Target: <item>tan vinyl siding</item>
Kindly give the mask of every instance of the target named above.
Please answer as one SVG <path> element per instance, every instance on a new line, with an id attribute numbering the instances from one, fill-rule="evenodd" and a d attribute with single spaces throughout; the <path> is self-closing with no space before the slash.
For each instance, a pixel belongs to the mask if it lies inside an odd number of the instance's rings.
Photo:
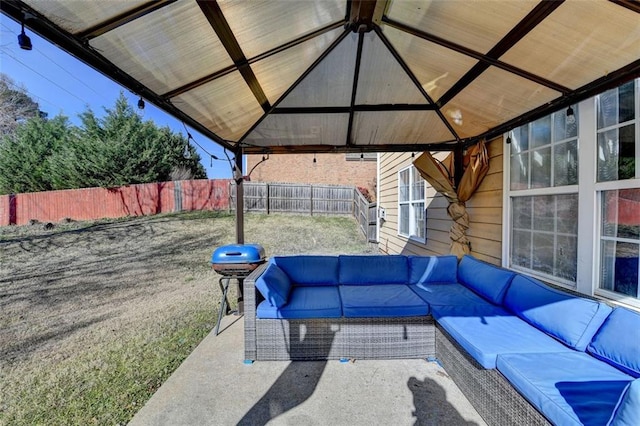
<path id="1" fill-rule="evenodd" d="M 448 254 L 450 250 L 449 230 L 452 223 L 446 211 L 448 203 L 442 195 L 438 194 L 427 184 L 426 202 L 427 212 L 427 233 L 426 244 L 398 235 L 398 172 L 411 164 L 413 160 L 410 153 L 386 153 L 380 155 L 380 195 L 379 206 L 386 210 L 386 221 L 382 222 L 379 235 L 379 251 L 391 254 L 433 254 L 437 255 Z M 502 227 L 503 142 L 501 136 L 487 144 L 490 160 L 489 172 L 475 194 L 466 204 L 470 219 L 470 227 L 467 234 L 471 243 L 472 255 L 488 262 L 499 265 L 501 261 Z M 443 152 L 435 155 L 440 160 L 448 154 Z"/>

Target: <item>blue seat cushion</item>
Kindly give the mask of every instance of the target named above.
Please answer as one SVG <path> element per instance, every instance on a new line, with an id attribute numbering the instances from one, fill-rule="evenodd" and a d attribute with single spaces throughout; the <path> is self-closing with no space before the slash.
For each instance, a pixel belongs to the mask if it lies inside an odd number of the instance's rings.
<path id="1" fill-rule="evenodd" d="M 296 256 L 277 256 L 272 259 L 289 277 L 292 282 L 296 285 L 308 286 L 315 285 L 338 285 L 338 256 L 316 255 L 300 255 Z"/>
<path id="2" fill-rule="evenodd" d="M 522 395 L 555 425 L 605 425 L 611 416 L 631 377 L 583 352 L 571 351 L 562 353 L 537 354 L 500 354 L 497 360 L 497 368 Z"/>
<path id="3" fill-rule="evenodd" d="M 397 284 L 389 284 L 385 285 L 375 285 L 369 286 L 363 285 L 339 286 L 342 303 L 344 317 L 364 318 L 371 317 L 397 317 L 424 316 L 429 314 L 429 308 L 428 304 L 415 294 L 407 285 Z"/>
<path id="4" fill-rule="evenodd" d="M 514 353 L 537 353 L 566 352 L 571 350 L 551 337 L 533 327 L 515 315 L 500 307 L 487 303 L 482 305 L 448 306 L 431 306 L 431 311 L 438 324 L 458 342 L 470 356 L 476 360 L 481 366 L 487 369 L 496 368 L 496 359 L 499 354 Z"/>
<path id="5" fill-rule="evenodd" d="M 408 258 L 410 271 L 409 284 L 446 283 L 457 283 L 457 268 L 458 260 L 456 256 L 451 255 L 445 256 L 409 256 Z"/>
<path id="6" fill-rule="evenodd" d="M 409 275 L 408 268 L 408 261 L 406 256 L 398 255 L 341 255 L 339 258 L 339 283 L 345 285 L 395 284 L 407 284 Z"/>
<path id="7" fill-rule="evenodd" d="M 266 300 L 272 305 L 276 307 L 282 307 L 287 303 L 292 284 L 288 276 L 271 260 L 270 261 L 265 270 L 255 282 L 255 286 Z"/>
<path id="8" fill-rule="evenodd" d="M 640 379 L 635 379 L 634 381 L 628 384 L 614 411 L 610 420 L 607 426 L 619 426 L 640 425 Z"/>
<path id="9" fill-rule="evenodd" d="M 465 255 L 460 262 L 457 272 L 458 282 L 470 288 L 492 303 L 499 305 L 501 304 L 505 293 L 508 286 L 516 273 L 476 259 L 469 255 Z"/>
<path id="10" fill-rule="evenodd" d="M 640 314 L 624 308 L 616 308 L 608 317 L 587 348 L 587 352 L 636 378 L 640 377 Z"/>
<path id="11" fill-rule="evenodd" d="M 596 301 L 578 297 L 553 289 L 537 280 L 521 275 L 516 275 L 507 290 L 503 303 L 505 307 L 530 324 L 577 350 L 584 351 L 594 335 L 598 330 L 612 310 L 609 306 Z"/>
<path id="12" fill-rule="evenodd" d="M 338 318 L 342 316 L 342 310 L 339 292 L 337 286 L 294 286 L 289 297 L 289 302 L 285 305 L 279 308 L 270 304 L 265 300 L 258 305 L 256 313 L 257 318 L 290 319 L 329 318 Z"/>
<path id="13" fill-rule="evenodd" d="M 451 284 L 444 284 L 436 283 L 434 284 L 418 284 L 409 286 L 414 292 L 431 306 L 438 305 L 466 305 L 479 304 L 483 305 L 488 303 L 487 301 L 463 285 L 455 283 Z"/>

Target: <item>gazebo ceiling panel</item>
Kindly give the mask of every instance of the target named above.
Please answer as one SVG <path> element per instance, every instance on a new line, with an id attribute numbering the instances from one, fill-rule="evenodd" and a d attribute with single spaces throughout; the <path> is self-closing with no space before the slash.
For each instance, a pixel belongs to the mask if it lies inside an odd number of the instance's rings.
<path id="1" fill-rule="evenodd" d="M 227 140 L 237 140 L 260 118 L 263 112 L 261 107 L 239 72 L 233 72 L 208 83 L 174 97 L 171 101 L 176 107 L 207 127 L 216 129 L 219 136 Z M 232 98 L 235 102 L 228 102 Z"/>
<path id="2" fill-rule="evenodd" d="M 339 114 L 277 114 L 268 116 L 246 137 L 245 142 L 250 145 L 259 147 L 309 145 L 343 145 L 346 140 L 349 118 L 349 114 L 343 113 Z"/>
<path id="3" fill-rule="evenodd" d="M 575 2 L 568 1 L 559 6 L 557 10 L 534 29 L 501 58 L 505 62 L 516 65 L 535 74 L 557 82 L 570 88 L 576 89 L 640 58 L 640 15 L 632 13 L 619 14 L 621 6 L 608 2 Z M 615 28 L 627 28 L 624 33 L 613 30 Z"/>
<path id="4" fill-rule="evenodd" d="M 79 33 L 126 12 L 134 10 L 144 4 L 148 3 L 148 0 L 114 1 L 86 1 L 80 2 L 76 0 L 44 1 L 38 1 L 34 0 L 28 2 L 33 9 L 46 16 L 62 28 L 73 34 Z"/>
<path id="5" fill-rule="evenodd" d="M 248 58 L 252 57 L 328 25 L 343 20 L 346 12 L 346 2 L 341 0 L 305 1 L 290 1 L 252 0 L 250 1 L 219 1 L 219 5 L 244 54 Z"/>
<path id="6" fill-rule="evenodd" d="M 435 111 L 386 111 L 382 112 L 356 112 L 354 120 L 353 140 L 356 140 L 358 145 L 407 144 L 430 143 L 455 140 L 453 135 L 439 117 Z"/>
<path id="7" fill-rule="evenodd" d="M 537 5 L 539 1 L 531 0 L 505 1 L 479 1 L 404 0 L 392 2 L 388 14 L 389 18 L 479 52 L 486 53 L 504 37 L 523 18 Z"/>
<path id="8" fill-rule="evenodd" d="M 313 63 L 344 31 L 340 28 L 325 33 L 304 42 L 298 45 L 268 57 L 252 64 L 251 66 L 259 82 L 267 97 L 272 104 L 276 102 L 284 93 Z M 332 86 L 331 90 L 336 90 Z"/>
<path id="9" fill-rule="evenodd" d="M 177 2 L 142 17 L 132 22 L 118 27 L 90 41 L 90 44 L 120 68 L 154 91 L 160 93 L 165 93 L 234 64 L 222 44 L 213 31 L 198 5 L 193 2 Z"/>
<path id="10" fill-rule="evenodd" d="M 356 59 L 353 53 L 357 47 L 357 34 L 350 33 L 286 96 L 278 106 L 283 107 L 349 107 L 355 70 Z"/>
<path id="11" fill-rule="evenodd" d="M 388 26 L 383 27 L 384 33 L 409 67 L 432 100 L 437 100 L 448 90 L 468 71 L 477 63 L 476 59 L 461 54 Z"/>
<path id="12" fill-rule="evenodd" d="M 443 107 L 442 111 L 453 128 L 463 138 L 470 137 L 484 132 L 515 117 L 523 110 L 529 110 L 546 103 L 558 97 L 560 93 L 497 68 L 490 68 L 480 76 L 464 90 Z"/>
<path id="13" fill-rule="evenodd" d="M 228 149 L 269 150 L 284 152 L 344 151 L 379 150 L 452 149 L 456 144 L 466 146 L 486 137 L 493 137 L 640 76 L 640 5 L 632 0 L 549 1 L 533 0 L 505 1 L 489 0 L 459 1 L 425 0 L 161 0 L 155 1 L 1 0 L 0 11 L 44 37 Z"/>
<path id="14" fill-rule="evenodd" d="M 361 64 L 359 72 L 358 89 L 356 96 L 356 103 L 365 105 L 386 104 L 426 104 L 427 100 L 413 82 L 375 32 L 365 34 L 363 43 Z"/>

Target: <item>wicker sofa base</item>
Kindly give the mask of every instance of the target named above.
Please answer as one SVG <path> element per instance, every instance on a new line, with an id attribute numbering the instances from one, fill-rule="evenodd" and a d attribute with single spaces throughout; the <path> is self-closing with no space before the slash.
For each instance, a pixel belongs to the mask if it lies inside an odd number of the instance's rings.
<path id="1" fill-rule="evenodd" d="M 362 318 L 311 319 L 297 320 L 255 319 L 255 357 L 250 353 L 244 353 L 248 359 L 261 360 L 316 360 L 349 358 L 363 359 L 425 358 L 435 356 L 435 327 L 432 317 L 406 317 L 402 318 Z"/>
<path id="2" fill-rule="evenodd" d="M 524 399 L 502 375 L 497 369 L 488 370 L 483 368 L 472 358 L 440 327 L 436 325 L 436 356 L 446 371 L 483 419 L 490 425 L 547 425 L 551 424 L 537 410 Z"/>

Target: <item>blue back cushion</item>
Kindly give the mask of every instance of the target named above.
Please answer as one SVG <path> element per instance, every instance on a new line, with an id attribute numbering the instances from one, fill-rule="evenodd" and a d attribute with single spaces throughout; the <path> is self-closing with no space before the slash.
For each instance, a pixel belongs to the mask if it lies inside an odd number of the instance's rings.
<path id="1" fill-rule="evenodd" d="M 515 273 L 478 260 L 469 255 L 465 255 L 460 262 L 458 268 L 458 282 L 470 288 L 492 303 L 499 305 L 501 304 L 507 287 L 515 275 Z"/>
<path id="2" fill-rule="evenodd" d="M 446 256 L 409 256 L 410 273 L 409 282 L 411 284 L 444 283 L 457 283 L 457 272 L 458 260 L 456 256 L 452 255 Z"/>
<path id="3" fill-rule="evenodd" d="M 408 267 L 408 261 L 406 256 L 398 255 L 341 255 L 339 258 L 339 283 L 345 285 L 395 284 L 407 284 L 409 276 Z"/>
<path id="4" fill-rule="evenodd" d="M 318 285 L 338 285 L 338 256 L 314 255 L 302 255 L 300 256 L 288 256 L 274 257 L 273 259 L 276 265 L 284 271 L 295 285 L 313 286 Z"/>
<path id="5" fill-rule="evenodd" d="M 640 314 L 631 311 L 623 308 L 616 308 L 609 316 L 588 346 L 587 351 L 592 355 L 606 362 L 636 378 L 640 377 Z"/>
<path id="6" fill-rule="evenodd" d="M 596 301 L 578 297 L 553 289 L 535 279 L 521 275 L 516 275 L 510 285 L 504 298 L 504 306 L 522 319 L 544 332 L 556 338 L 567 345 L 579 351 L 584 351 L 594 335 L 598 330 L 612 310 L 609 306 Z"/>
<path id="7" fill-rule="evenodd" d="M 288 276 L 271 260 L 263 274 L 255 281 L 255 286 L 269 303 L 276 307 L 282 307 L 287 303 L 292 284 Z"/>

